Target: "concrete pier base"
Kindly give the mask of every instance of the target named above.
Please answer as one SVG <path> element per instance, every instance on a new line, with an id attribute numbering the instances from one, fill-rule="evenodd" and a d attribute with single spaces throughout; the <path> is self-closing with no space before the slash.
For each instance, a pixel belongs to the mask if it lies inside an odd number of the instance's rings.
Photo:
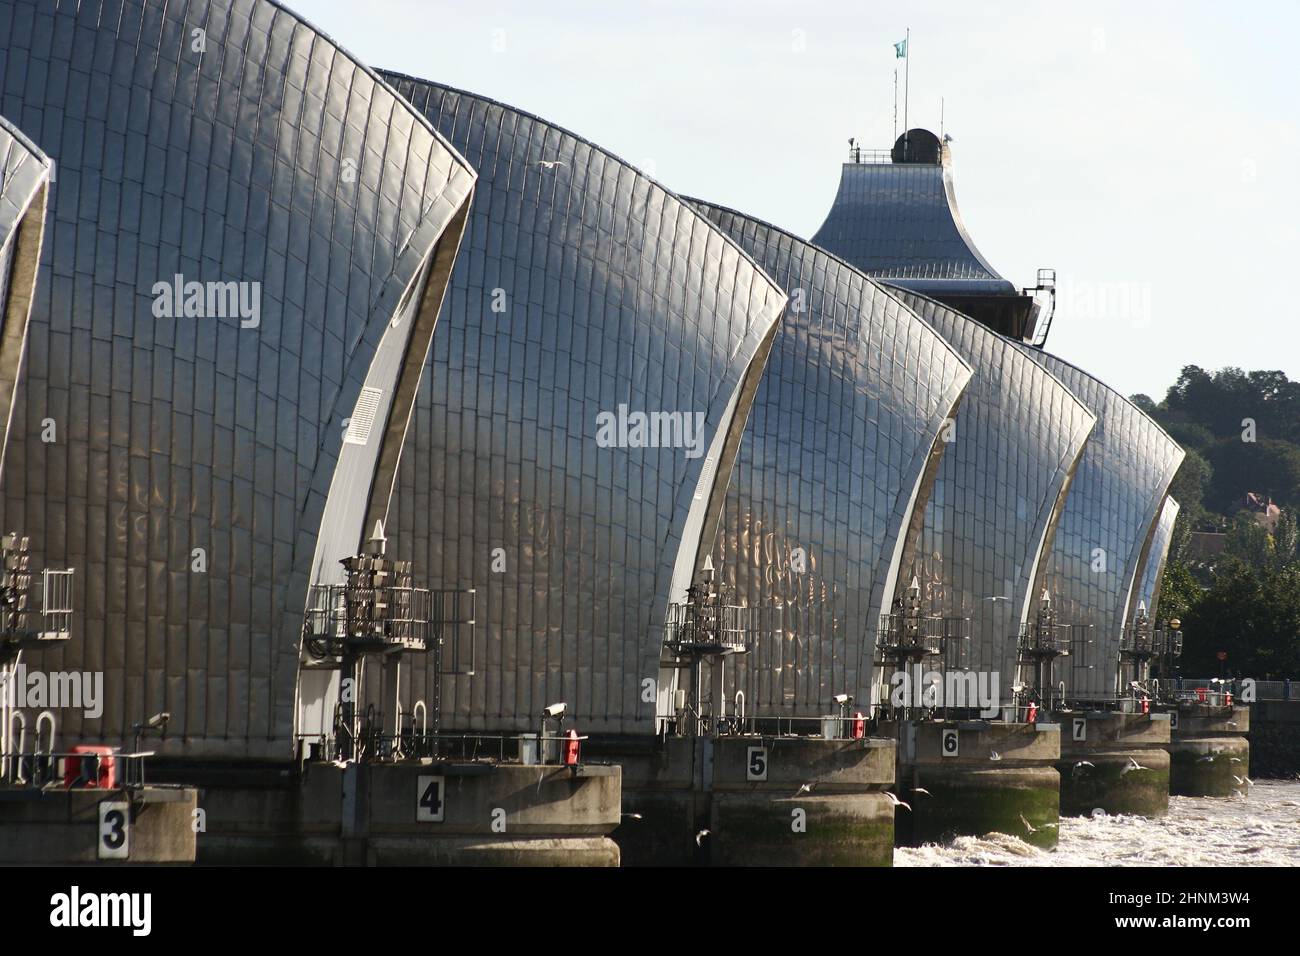
<path id="1" fill-rule="evenodd" d="M 585 765 L 578 768 L 508 764 L 407 761 L 373 764 L 307 764 L 302 774 L 249 776 L 210 782 L 202 789 L 207 828 L 198 838 L 197 859 L 200 864 L 252 865 L 618 866 L 619 848 L 608 836 L 619 823 L 621 768 Z"/>
<path id="2" fill-rule="evenodd" d="M 971 721 L 906 721 L 881 724 L 881 732 L 893 732 L 899 740 L 897 795 L 911 806 L 911 811 L 900 808 L 895 820 L 897 845 L 914 846 L 946 842 L 958 836 L 981 836 L 991 832 L 1007 833 L 1036 846 L 1052 849 L 1058 841 L 1060 777 L 1054 765 L 1060 760 L 1060 733 L 1057 724 L 1014 724 L 979 720 Z"/>
<path id="3" fill-rule="evenodd" d="M 1060 811 L 1062 815 L 1088 815 L 1098 808 L 1109 814 L 1128 814 L 1152 817 L 1163 816 L 1168 810 L 1171 760 L 1169 750 L 1171 721 L 1168 714 L 1136 714 L 1102 711 L 1080 712 L 1057 712 L 1052 719 L 1061 726 L 1061 759 L 1056 765 L 1061 780 Z"/>
<path id="4" fill-rule="evenodd" d="M 803 865 L 887 866 L 892 864 L 894 807 L 885 793 L 894 779 L 894 742 L 880 739 L 854 740 L 790 737 L 730 736 L 717 738 L 665 738 L 650 752 L 621 756 L 625 774 L 624 821 L 614 835 L 620 845 L 624 865 L 798 866 Z"/>
<path id="5" fill-rule="evenodd" d="M 131 865 L 189 865 L 196 859 L 195 809 L 198 792 L 189 788 L 149 787 L 129 791 L 88 789 L 0 789 L 0 865 Z"/>
<path id="6" fill-rule="evenodd" d="M 1245 779 L 1249 776 L 1250 746 L 1245 736 L 1250 730 L 1250 708 L 1243 706 L 1225 707 L 1200 704 L 1184 704 L 1179 707 L 1170 745 L 1171 764 L 1170 789 L 1173 795 L 1227 797 L 1246 790 Z"/>

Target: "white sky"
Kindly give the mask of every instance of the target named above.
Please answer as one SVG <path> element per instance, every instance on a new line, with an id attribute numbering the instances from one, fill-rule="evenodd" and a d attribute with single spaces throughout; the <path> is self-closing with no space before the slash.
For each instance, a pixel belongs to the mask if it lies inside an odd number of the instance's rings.
<path id="1" fill-rule="evenodd" d="M 642 0 L 494 2 L 479 0 L 286 0 L 287 4 L 368 64 L 406 72 L 500 99 L 566 127 L 652 173 L 670 189 L 736 208 L 808 238 L 820 226 L 835 193 L 849 135 L 882 149 L 892 143 L 893 107 L 894 43 L 911 27 L 911 125 L 938 129 L 941 95 L 953 144 L 957 196 L 964 219 L 981 252 L 1007 279 L 1031 286 L 1038 266 L 1056 267 L 1062 291 L 1048 348 L 1129 394 L 1141 391 L 1160 399 L 1183 365 L 1277 368 L 1300 380 L 1300 299 L 1292 289 L 1300 250 L 1300 65 L 1300 3 L 1126 2 L 929 2 L 910 4 L 757 0 Z"/>

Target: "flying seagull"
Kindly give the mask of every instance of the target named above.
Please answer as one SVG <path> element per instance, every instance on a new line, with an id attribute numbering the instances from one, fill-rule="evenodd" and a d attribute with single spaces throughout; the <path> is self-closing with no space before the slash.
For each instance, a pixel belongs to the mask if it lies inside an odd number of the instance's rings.
<path id="1" fill-rule="evenodd" d="M 1149 770 L 1150 768 L 1138 764 L 1136 760 L 1130 757 L 1129 760 L 1129 764 L 1122 769 L 1121 776 L 1135 770 Z"/>
<path id="2" fill-rule="evenodd" d="M 989 759 L 992 761 L 1000 761 L 1003 757 L 996 751 L 991 749 Z"/>
<path id="3" fill-rule="evenodd" d="M 799 788 L 794 796 L 796 797 L 804 793 L 811 792 L 814 785 L 809 783 L 805 783 Z"/>
<path id="4" fill-rule="evenodd" d="M 902 806 L 910 811 L 912 809 L 908 803 L 899 799 L 892 791 L 884 791 L 885 795 L 889 800 L 892 806 Z"/>
<path id="5" fill-rule="evenodd" d="M 538 165 L 547 170 L 551 170 L 561 166 L 567 166 L 567 163 L 557 160 L 538 160 Z"/>
<path id="6" fill-rule="evenodd" d="M 1020 814 L 1020 820 L 1030 834 L 1037 832 L 1038 828 L 1037 828 L 1030 824 L 1023 814 Z"/>
<path id="7" fill-rule="evenodd" d="M 918 794 L 931 795 L 929 791 L 923 788 L 914 788 L 910 791 L 914 794 Z"/>
<path id="8" fill-rule="evenodd" d="M 695 840 L 698 846 L 702 846 L 702 842 L 703 838 L 710 834 L 710 830 L 706 829 L 701 829 L 696 835 Z"/>

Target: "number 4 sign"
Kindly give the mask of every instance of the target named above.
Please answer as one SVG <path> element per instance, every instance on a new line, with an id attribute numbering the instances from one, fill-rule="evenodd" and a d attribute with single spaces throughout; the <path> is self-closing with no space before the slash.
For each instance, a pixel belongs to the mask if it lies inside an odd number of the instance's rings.
<path id="1" fill-rule="evenodd" d="M 445 780 L 443 776 L 422 775 L 417 777 L 417 801 L 416 816 L 417 822 L 443 822 L 445 810 Z"/>

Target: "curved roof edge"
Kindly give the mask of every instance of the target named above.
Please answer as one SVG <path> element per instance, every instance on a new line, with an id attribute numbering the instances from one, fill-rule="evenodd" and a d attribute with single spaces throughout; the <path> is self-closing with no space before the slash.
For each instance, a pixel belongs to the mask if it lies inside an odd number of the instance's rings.
<path id="1" fill-rule="evenodd" d="M 394 81 L 405 81 L 439 89 L 455 94 L 472 97 L 488 105 L 499 107 L 553 129 L 634 172 L 648 182 L 687 206 L 693 205 L 696 201 L 671 189 L 661 181 L 613 151 L 538 114 L 514 106 L 498 99 L 466 89 L 381 67 L 377 72 L 397 95 L 402 95 L 390 84 Z M 752 257 L 726 233 L 709 223 L 711 227 L 722 240 L 732 248 L 775 288 L 780 288 Z"/>
<path id="2" fill-rule="evenodd" d="M 0 480 L 2 484 L 5 455 L 14 407 L 14 397 L 21 374 L 44 237 L 48 188 L 53 172 L 53 162 L 23 131 L 0 115 Z"/>

